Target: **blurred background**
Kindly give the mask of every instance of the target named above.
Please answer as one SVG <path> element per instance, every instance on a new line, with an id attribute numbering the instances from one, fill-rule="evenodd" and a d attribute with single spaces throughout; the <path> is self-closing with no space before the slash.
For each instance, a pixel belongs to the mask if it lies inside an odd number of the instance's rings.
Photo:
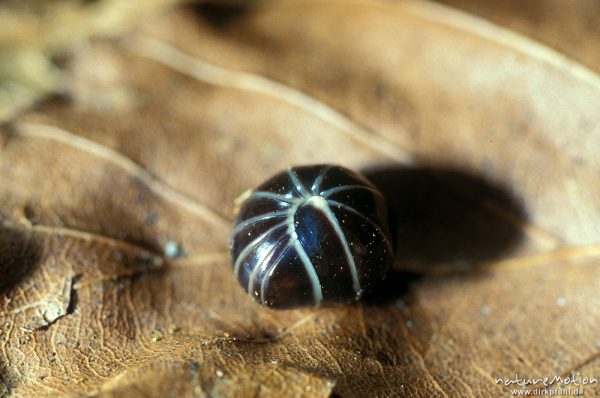
<path id="1" fill-rule="evenodd" d="M 179 3 L 194 3 L 175 0 L 142 0 L 130 1 L 108 0 L 5 0 L 0 3 L 0 121 L 9 120 L 15 113 L 48 94 L 69 92 L 63 69 L 64 61 L 87 40 L 94 37 L 118 37 L 131 31 L 143 21 Z M 438 0 L 443 4 L 499 24 L 537 40 L 586 65 L 596 71 L 600 71 L 600 52 L 597 47 L 600 37 L 600 7 L 596 0 L 502 0 L 490 2 L 482 2 L 474 0 Z M 225 13 L 240 6 L 266 6 L 277 1 L 239 0 L 217 0 L 210 2 L 195 2 L 216 5 Z"/>

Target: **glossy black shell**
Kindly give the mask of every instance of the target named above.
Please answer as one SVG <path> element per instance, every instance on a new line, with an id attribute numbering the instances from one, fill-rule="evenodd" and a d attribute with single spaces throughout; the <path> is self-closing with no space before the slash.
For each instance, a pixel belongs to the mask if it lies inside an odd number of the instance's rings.
<path id="1" fill-rule="evenodd" d="M 291 168 L 274 176 L 252 192 L 242 205 L 231 234 L 231 249 L 234 273 L 244 289 L 259 303 L 273 308 L 288 308 L 326 305 L 358 299 L 376 283 L 382 279 L 391 264 L 393 256 L 385 203 L 381 193 L 364 177 L 346 168 L 332 165 L 316 165 Z"/>

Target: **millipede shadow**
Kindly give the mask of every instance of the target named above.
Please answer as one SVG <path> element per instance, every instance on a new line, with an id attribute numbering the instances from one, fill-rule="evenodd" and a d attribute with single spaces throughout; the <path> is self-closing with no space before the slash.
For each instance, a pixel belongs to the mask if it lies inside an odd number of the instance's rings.
<path id="1" fill-rule="evenodd" d="M 466 273 L 473 264 L 481 265 L 508 254 L 523 238 L 522 223 L 528 219 L 522 203 L 507 189 L 479 175 L 451 168 L 430 167 L 382 166 L 368 168 L 362 172 L 379 188 L 386 198 L 390 210 L 389 219 L 396 246 L 395 266 L 378 290 L 377 297 L 381 298 L 405 291 L 412 280 L 443 266 L 450 273 Z"/>
<path id="2" fill-rule="evenodd" d="M 26 276 L 32 272 L 38 264 L 40 259 L 40 249 L 36 243 L 23 231 L 0 227 L 0 293 L 7 291 L 21 282 Z"/>

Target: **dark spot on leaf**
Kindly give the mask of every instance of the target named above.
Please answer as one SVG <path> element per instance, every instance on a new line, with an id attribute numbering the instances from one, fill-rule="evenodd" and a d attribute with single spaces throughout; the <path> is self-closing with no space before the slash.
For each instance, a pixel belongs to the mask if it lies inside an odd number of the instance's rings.
<path id="1" fill-rule="evenodd" d="M 0 293 L 9 290 L 16 285 L 37 266 L 40 256 L 40 249 L 36 242 L 25 232 L 15 229 L 0 227 Z"/>
<path id="2" fill-rule="evenodd" d="M 145 220 L 145 224 L 150 226 L 155 224 L 156 222 L 159 218 L 160 217 L 158 213 L 154 212 L 149 212 Z"/>
<path id="3" fill-rule="evenodd" d="M 37 223 L 34 209 L 32 207 L 30 204 L 25 204 L 23 207 L 23 215 L 33 226 Z"/>
<path id="4" fill-rule="evenodd" d="M 210 24 L 214 29 L 224 29 L 230 26 L 237 20 L 247 14 L 252 5 L 252 1 L 236 4 L 216 3 L 204 2 L 194 6 L 193 11 L 201 18 Z"/>
<path id="5" fill-rule="evenodd" d="M 78 302 L 78 297 L 77 290 L 75 287 L 77 286 L 77 282 L 81 279 L 82 275 L 78 274 L 79 275 L 75 275 L 72 279 L 71 287 L 69 304 L 67 308 L 66 314 L 68 315 L 72 314 L 76 311 Z"/>

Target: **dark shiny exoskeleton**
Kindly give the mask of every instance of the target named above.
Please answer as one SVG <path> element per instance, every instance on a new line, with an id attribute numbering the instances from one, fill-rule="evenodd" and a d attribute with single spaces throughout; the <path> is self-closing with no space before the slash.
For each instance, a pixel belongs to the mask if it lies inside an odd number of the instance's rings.
<path id="1" fill-rule="evenodd" d="M 359 298 L 384 276 L 394 258 L 387 221 L 386 207 L 381 193 L 364 177 L 343 167 L 331 165 L 292 167 L 274 176 L 252 192 L 242 205 L 231 236 L 231 248 L 234 272 L 240 283 L 255 300 L 264 305 L 276 308 L 291 308 L 305 306 L 318 306 L 350 301 Z"/>

